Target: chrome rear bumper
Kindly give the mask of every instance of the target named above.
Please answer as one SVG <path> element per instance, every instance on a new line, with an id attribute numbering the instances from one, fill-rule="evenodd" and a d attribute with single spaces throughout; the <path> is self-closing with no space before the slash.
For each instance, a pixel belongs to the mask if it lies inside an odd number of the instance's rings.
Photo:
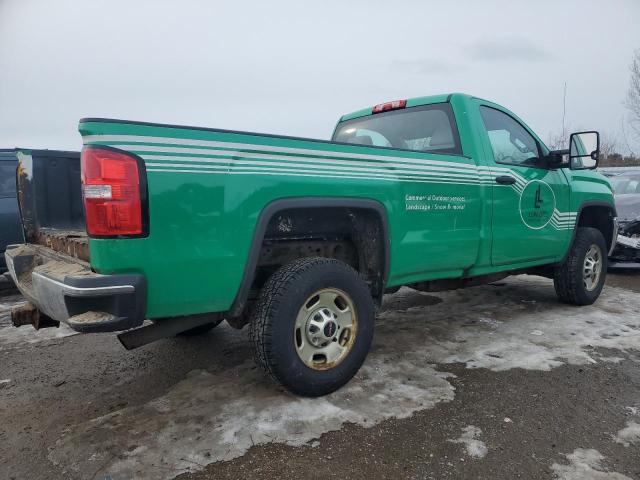
<path id="1" fill-rule="evenodd" d="M 51 319 L 68 324 L 73 329 L 84 332 L 111 331 L 125 330 L 142 324 L 146 307 L 146 282 L 144 276 L 136 274 L 101 275 L 91 271 L 89 264 L 76 258 L 57 253 L 40 245 L 25 244 L 9 246 L 5 254 L 8 269 L 17 287 L 26 299 Z"/>

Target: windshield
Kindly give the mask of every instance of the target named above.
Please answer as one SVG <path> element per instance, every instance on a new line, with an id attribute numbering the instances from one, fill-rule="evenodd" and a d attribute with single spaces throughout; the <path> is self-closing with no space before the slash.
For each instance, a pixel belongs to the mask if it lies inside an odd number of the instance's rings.
<path id="1" fill-rule="evenodd" d="M 462 154 L 459 137 L 451 107 L 448 103 L 441 103 L 390 111 L 345 121 L 338 125 L 333 136 L 333 141 L 362 145 L 401 149 L 444 154 Z"/>
<path id="2" fill-rule="evenodd" d="M 640 174 L 636 172 L 632 173 L 625 173 L 609 178 L 611 184 L 614 192 L 615 197 L 616 209 L 619 220 L 624 221 L 628 221 L 640 219 Z"/>
<path id="3" fill-rule="evenodd" d="M 637 175 L 621 175 L 614 177 L 610 178 L 610 182 L 612 186 L 613 190 L 615 194 L 627 194 L 636 193 L 640 194 L 640 175 L 636 174 Z"/>

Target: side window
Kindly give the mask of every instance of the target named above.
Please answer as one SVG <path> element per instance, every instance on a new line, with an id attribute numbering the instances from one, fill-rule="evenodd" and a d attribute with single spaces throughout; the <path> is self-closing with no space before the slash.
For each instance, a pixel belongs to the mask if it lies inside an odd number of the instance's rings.
<path id="1" fill-rule="evenodd" d="M 0 161 L 0 197 L 16 197 L 16 171 L 17 165 L 15 161 Z"/>
<path id="2" fill-rule="evenodd" d="M 498 163 L 529 166 L 537 166 L 540 155 L 538 143 L 532 135 L 517 121 L 510 116 L 496 109 L 484 106 L 480 106 L 480 111 L 492 148 L 495 161 Z"/>

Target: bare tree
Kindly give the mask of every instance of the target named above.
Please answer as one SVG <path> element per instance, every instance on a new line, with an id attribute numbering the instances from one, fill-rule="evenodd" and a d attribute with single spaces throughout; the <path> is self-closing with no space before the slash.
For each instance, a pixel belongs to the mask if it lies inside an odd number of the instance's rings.
<path id="1" fill-rule="evenodd" d="M 571 133 L 575 131 L 580 131 L 577 129 L 570 123 L 565 125 L 564 119 L 562 127 L 555 131 L 550 132 L 547 138 L 546 146 L 551 150 L 560 150 L 569 149 L 569 138 Z"/>
<path id="2" fill-rule="evenodd" d="M 620 143 L 617 135 L 606 132 L 600 132 L 600 158 L 604 159 L 615 156 L 621 156 L 620 151 Z M 561 130 L 555 132 L 551 132 L 546 143 L 547 147 L 551 150 L 560 150 L 569 148 L 569 139 L 570 133 L 576 129 L 569 127 L 565 133 Z"/>
<path id="3" fill-rule="evenodd" d="M 616 135 L 605 132 L 600 134 L 600 154 L 601 158 L 606 158 L 615 155 L 620 155 L 620 147 L 618 139 Z"/>
<path id="4" fill-rule="evenodd" d="M 630 84 L 626 98 L 625 105 L 629 112 L 629 126 L 633 134 L 637 140 L 640 140 L 640 49 L 634 51 L 634 53 L 632 62 L 630 68 L 631 77 L 630 78 Z"/>
<path id="5" fill-rule="evenodd" d="M 551 132 L 548 137 L 546 144 L 550 150 L 560 150 L 568 148 L 568 139 L 564 131 L 561 130 L 557 132 Z"/>
<path id="6" fill-rule="evenodd" d="M 635 151 L 629 139 L 630 135 L 627 134 L 627 129 L 628 127 L 624 117 L 621 120 L 621 131 L 620 129 L 623 144 L 630 157 L 636 157 Z"/>

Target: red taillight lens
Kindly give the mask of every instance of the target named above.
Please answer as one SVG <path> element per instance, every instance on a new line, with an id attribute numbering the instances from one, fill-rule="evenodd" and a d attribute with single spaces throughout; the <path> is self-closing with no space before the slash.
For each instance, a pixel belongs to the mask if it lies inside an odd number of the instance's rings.
<path id="1" fill-rule="evenodd" d="M 407 101 L 405 100 L 398 100 L 384 103 L 376 105 L 371 109 L 373 114 L 391 110 L 400 109 L 405 108 Z"/>
<path id="2" fill-rule="evenodd" d="M 83 148 L 81 158 L 83 194 L 86 216 L 87 231 L 89 235 L 101 237 L 116 236 L 132 236 L 144 234 L 140 174 L 137 160 L 127 154 L 99 147 L 88 146 Z"/>

